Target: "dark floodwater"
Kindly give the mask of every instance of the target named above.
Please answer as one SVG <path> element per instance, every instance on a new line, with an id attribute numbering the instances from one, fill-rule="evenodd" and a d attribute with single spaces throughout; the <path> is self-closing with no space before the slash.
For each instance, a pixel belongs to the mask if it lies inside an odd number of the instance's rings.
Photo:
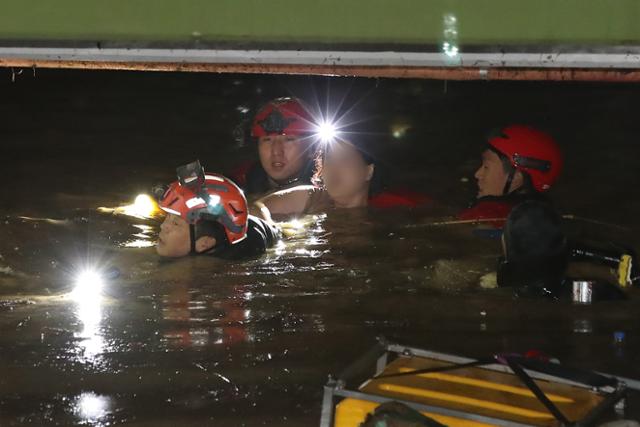
<path id="1" fill-rule="evenodd" d="M 79 72 L 25 71 L 12 82 L 10 70 L 0 70 L 0 136 L 3 184 L 0 197 L 0 425 L 240 425 L 317 425 L 323 384 L 328 374 L 337 372 L 372 345 L 379 334 L 403 343 L 474 357 L 499 352 L 538 349 L 561 359 L 564 363 L 640 378 L 639 294 L 632 292 L 630 301 L 587 306 L 514 299 L 506 292 L 480 289 L 480 278 L 494 269 L 500 243 L 473 235 L 472 226 L 431 226 L 465 205 L 473 196 L 473 173 L 485 131 L 512 121 L 533 123 L 555 133 L 567 154 L 567 170 L 552 196 L 562 212 L 601 222 L 568 221 L 572 236 L 604 242 L 615 241 L 640 249 L 640 219 L 637 101 L 640 87 L 625 85 L 364 80 L 294 77 Z M 383 164 L 395 182 L 428 193 L 441 203 L 421 212 L 368 213 L 352 212 L 300 219 L 301 229 L 260 259 L 229 264 L 200 256 L 162 264 L 148 245 L 157 234 L 158 220 L 106 213 L 97 208 L 126 205 L 156 182 L 171 180 L 176 166 L 198 157 L 211 171 L 223 171 L 253 155 L 252 147 L 241 144 L 248 116 L 263 99 L 287 93 L 336 99 L 348 92 L 347 103 L 362 99 L 377 127 L 389 133 Z M 75 274 L 88 264 L 119 270 L 104 285 L 102 298 L 73 294 Z M 612 345 L 614 331 L 626 331 L 626 341 L 621 349 Z M 638 399 L 631 417 L 640 413 Z"/>

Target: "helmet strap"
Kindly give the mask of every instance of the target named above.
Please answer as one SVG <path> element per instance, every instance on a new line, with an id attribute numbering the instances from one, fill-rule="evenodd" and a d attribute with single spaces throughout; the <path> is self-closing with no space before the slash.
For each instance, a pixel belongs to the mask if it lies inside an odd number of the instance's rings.
<path id="1" fill-rule="evenodd" d="M 510 188 L 512 184 L 516 172 L 516 168 L 512 168 L 512 169 L 509 173 L 508 177 L 503 190 L 503 195 L 508 195 L 510 192 Z"/>
<path id="2" fill-rule="evenodd" d="M 190 235 L 190 244 L 191 248 L 190 251 L 190 255 L 198 255 L 215 254 L 225 246 L 221 244 L 216 244 L 216 246 L 206 251 L 202 252 L 197 252 L 196 247 L 197 240 L 196 237 L 195 225 L 189 223 Z M 222 241 L 222 237 L 216 237 L 217 241 Z M 223 232 L 221 236 L 225 236 Z"/>
<path id="3" fill-rule="evenodd" d="M 190 240 L 191 254 L 197 254 L 196 249 L 196 240 L 195 225 L 191 224 L 189 224 Z"/>

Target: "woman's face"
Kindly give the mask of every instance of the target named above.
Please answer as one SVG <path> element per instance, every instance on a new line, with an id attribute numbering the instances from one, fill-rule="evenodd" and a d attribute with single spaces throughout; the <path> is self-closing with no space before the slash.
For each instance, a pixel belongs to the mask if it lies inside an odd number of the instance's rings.
<path id="1" fill-rule="evenodd" d="M 327 191 L 332 199 L 353 197 L 364 192 L 368 194 L 369 188 L 369 184 L 373 174 L 374 168 L 374 164 L 367 164 L 358 150 L 352 144 L 345 142 L 336 142 L 329 146 L 324 156 L 322 172 L 321 176 Z"/>

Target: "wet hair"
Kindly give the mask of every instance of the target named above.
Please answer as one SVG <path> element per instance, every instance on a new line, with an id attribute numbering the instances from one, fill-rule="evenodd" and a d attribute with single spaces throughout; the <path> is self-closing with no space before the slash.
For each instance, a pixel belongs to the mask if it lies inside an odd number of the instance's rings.
<path id="1" fill-rule="evenodd" d="M 526 286 L 537 288 L 557 289 L 561 284 L 568 263 L 569 253 L 566 237 L 561 226 L 561 218 L 555 210 L 547 203 L 539 201 L 526 201 L 513 209 L 507 219 L 504 229 L 505 257 L 505 266 L 501 272 L 503 277 L 499 277 L 502 286 Z"/>
<path id="2" fill-rule="evenodd" d="M 369 197 L 376 195 L 384 190 L 381 169 L 376 163 L 374 156 L 370 150 L 364 150 L 362 142 L 354 142 L 359 140 L 355 139 L 346 141 L 342 140 L 335 143 L 346 143 L 354 147 L 367 165 L 374 165 L 373 175 L 369 183 Z M 327 145 L 318 149 L 315 156 L 315 171 L 312 180 L 314 184 L 320 187 L 323 187 L 322 175 Z"/>
<path id="3" fill-rule="evenodd" d="M 229 242 L 223 225 L 216 221 L 206 220 L 202 220 L 195 224 L 195 240 L 197 241 L 199 238 L 207 236 L 209 237 L 213 237 L 216 241 L 215 249 L 223 248 L 229 245 Z"/>

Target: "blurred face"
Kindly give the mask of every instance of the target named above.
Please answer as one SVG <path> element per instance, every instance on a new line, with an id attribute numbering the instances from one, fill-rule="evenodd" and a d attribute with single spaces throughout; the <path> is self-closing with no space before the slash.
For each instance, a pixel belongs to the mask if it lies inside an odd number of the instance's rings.
<path id="1" fill-rule="evenodd" d="M 277 135 L 275 136 L 264 136 L 259 138 L 258 146 L 261 165 L 271 179 L 279 183 L 283 183 L 296 177 L 302 170 L 309 157 L 306 152 L 307 144 L 298 137 L 287 135 Z"/>
<path id="2" fill-rule="evenodd" d="M 477 181 L 478 189 L 477 197 L 494 196 L 499 196 L 503 195 L 504 188 L 508 178 L 508 174 L 504 169 L 501 159 L 493 150 L 485 150 L 482 154 L 482 161 L 481 165 L 474 175 Z"/>
<path id="3" fill-rule="evenodd" d="M 179 216 L 172 214 L 168 214 L 161 226 L 161 230 L 158 241 L 156 246 L 156 250 L 159 255 L 165 257 L 180 257 L 188 255 L 191 251 L 189 224 Z"/>
<path id="4" fill-rule="evenodd" d="M 323 161 L 322 178 L 327 191 L 332 199 L 341 198 L 350 198 L 362 193 L 368 193 L 370 181 L 372 177 L 375 165 L 366 163 L 362 156 L 354 146 L 343 142 L 339 142 L 331 145 L 325 154 Z"/>

